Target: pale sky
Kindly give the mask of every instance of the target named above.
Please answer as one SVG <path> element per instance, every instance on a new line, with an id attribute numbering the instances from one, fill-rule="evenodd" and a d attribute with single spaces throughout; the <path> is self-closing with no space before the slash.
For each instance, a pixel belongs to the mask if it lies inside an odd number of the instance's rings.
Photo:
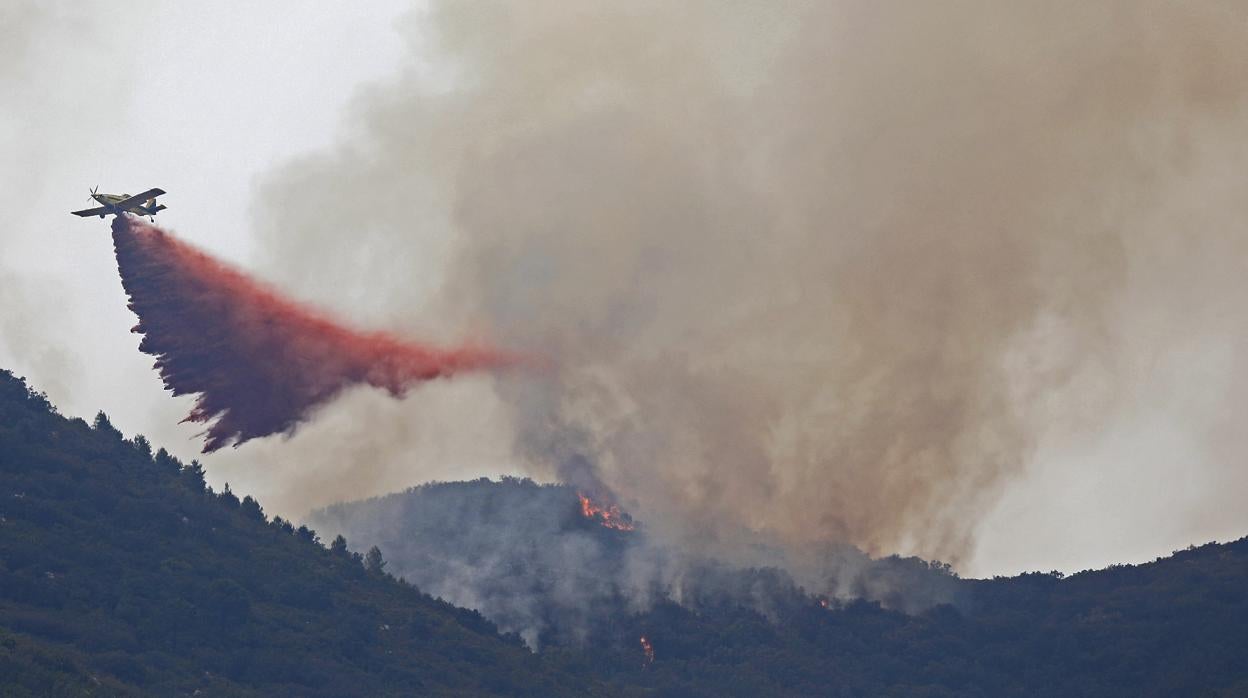
<path id="1" fill-rule="evenodd" d="M 17 18 L 26 17 L 35 40 L 26 46 L 4 86 L 16 99 L 7 100 L 3 142 L 9 163 L 2 193 L 11 224 L 0 239 L 4 270 L 17 276 L 27 308 L 6 298 L 6 315 L 37 318 L 29 336 L 6 336 L 2 346 L 4 365 L 35 380 L 66 413 L 88 415 L 102 408 L 129 432 L 169 435 L 169 449 L 189 456 L 198 449 L 174 436 L 194 433 L 193 428 L 172 429 L 169 418 L 185 412 L 187 403 L 164 397 L 146 356 L 138 355 L 111 251 L 107 224 L 63 215 L 88 205 L 87 189 L 96 185 L 104 192 L 136 192 L 156 185 L 169 192 L 161 225 L 243 267 L 253 253 L 249 226 L 255 180 L 276 165 L 330 143 L 355 91 L 397 69 L 404 46 L 391 26 L 408 2 L 374 2 L 366 13 L 347 5 L 297 1 L 268 3 L 212 3 L 132 2 L 128 11 L 113 3 L 29 3 L 8 9 Z M 64 363 L 49 363 L 41 376 L 39 356 L 63 355 Z M 112 25 L 118 14 L 127 17 L 124 32 Z M 23 31 L 20 20 L 3 31 Z"/>
<path id="2" fill-rule="evenodd" d="M 410 2 L 331 3 L 291 0 L 258 3 L 98 2 L 15 2 L 0 11 L 0 157 L 6 163 L 0 193 L 7 220 L 0 235 L 0 366 L 26 376 L 66 414 L 89 418 L 103 409 L 126 434 L 142 433 L 184 459 L 200 457 L 213 484 L 274 502 L 291 477 L 299 477 L 298 463 L 263 469 L 242 466 L 255 458 L 281 459 L 292 452 L 280 437 L 208 457 L 198 456 L 197 427 L 177 425 L 191 403 L 165 394 L 147 356 L 138 353 L 105 222 L 71 217 L 68 211 L 88 206 L 87 188 L 130 193 L 157 186 L 169 191 L 156 223 L 246 269 L 266 276 L 254 232 L 261 181 L 296 158 L 314 157 L 351 133 L 355 99 L 405 71 L 440 69 L 418 63 L 395 25 L 410 12 Z M 1056 439 L 1039 433 L 1025 472 L 1005 482 L 999 499 L 978 525 L 975 554 L 961 571 L 976 576 L 1056 569 L 1070 572 L 1112 563 L 1145 561 L 1190 544 L 1248 534 L 1248 510 L 1226 494 L 1242 485 L 1240 453 L 1218 453 L 1197 428 L 1182 423 L 1183 415 L 1221 409 L 1201 398 L 1221 383 L 1224 369 L 1240 361 L 1229 341 L 1227 345 L 1194 344 L 1182 371 L 1165 362 L 1143 369 L 1129 408 Z M 430 479 L 468 478 L 516 471 L 508 459 L 505 434 L 456 434 L 418 440 L 427 453 L 419 467 L 391 469 L 381 481 L 394 490 Z M 437 399 L 467 402 L 490 388 L 472 382 Z M 352 207 L 353 201 L 309 201 L 310 211 Z M 296 517 L 304 512 L 287 500 L 288 509 L 267 505 L 269 512 Z M 363 409 L 393 409 L 371 401 Z M 1148 325 L 1146 310 L 1135 321 Z"/>

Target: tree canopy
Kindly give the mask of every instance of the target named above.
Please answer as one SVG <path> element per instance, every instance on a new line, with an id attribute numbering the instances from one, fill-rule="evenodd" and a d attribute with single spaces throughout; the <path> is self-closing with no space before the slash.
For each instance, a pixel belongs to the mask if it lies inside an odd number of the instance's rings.
<path id="1" fill-rule="evenodd" d="M 536 654 L 480 613 L 435 599 L 392 574 L 403 561 L 385 543 L 339 534 L 324 546 L 314 530 L 266 514 L 256 499 L 206 487 L 200 463 L 184 464 L 140 437 L 126 439 L 101 412 L 91 424 L 57 414 L 46 397 L 0 370 L 0 694 L 7 696 L 88 695 L 317 695 L 934 696 L 1097 696 L 1248 695 L 1248 539 L 1193 547 L 1152 563 L 1073 574 L 1037 573 L 987 580 L 957 580 L 936 565 L 925 572 L 956 586 L 952 599 L 911 614 L 868 600 L 837 602 L 809 593 L 777 569 L 745 569 L 724 577 L 768 599 L 766 609 L 708 587 L 677 597 L 660 590 L 647 605 L 608 595 L 587 615 L 551 615 L 549 623 L 581 622 L 574 633 L 553 626 Z M 452 509 L 489 511 L 488 522 L 524 538 L 524 525 L 540 525 L 542 536 L 552 536 L 551 521 L 535 524 L 525 497 L 576 511 L 575 493 L 512 479 L 417 491 L 424 498 L 458 497 Z M 569 531 L 603 537 L 606 555 L 630 533 L 583 528 L 596 524 L 574 519 Z M 535 575 L 533 594 L 568 594 L 560 581 Z M 447 537 L 454 527 L 417 516 L 402 533 L 416 540 L 423 519 Z M 526 554 L 567 541 L 534 536 Z M 453 538 L 438 549 L 440 564 L 452 564 Z M 495 520 L 505 499 L 520 518 Z"/>

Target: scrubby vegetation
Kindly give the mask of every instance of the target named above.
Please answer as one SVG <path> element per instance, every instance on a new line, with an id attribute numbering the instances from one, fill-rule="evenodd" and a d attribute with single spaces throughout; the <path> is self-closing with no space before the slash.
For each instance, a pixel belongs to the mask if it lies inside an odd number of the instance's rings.
<path id="1" fill-rule="evenodd" d="M 1248 540 L 1190 548 L 1152 563 L 1075 574 L 1039 573 L 988 580 L 959 580 L 941 566 L 893 557 L 864 564 L 849 553 L 859 593 L 876 598 L 840 603 L 814 588 L 803 588 L 779 568 L 737 569 L 663 555 L 645 547 L 643 530 L 612 531 L 580 516 L 575 489 L 507 479 L 429 485 L 378 498 L 328 507 L 313 520 L 363 546 L 380 546 L 393 567 L 431 589 L 465 586 L 487 616 L 506 627 L 519 621 L 539 627 L 542 653 L 629 688 L 680 696 L 769 695 L 1115 696 L 1248 695 Z M 637 614 L 638 579 L 654 586 L 641 590 L 654 604 Z M 654 651 L 654 662 L 646 662 L 640 640 L 644 635 Z M 922 600 L 902 613 L 906 595 Z M 662 562 L 672 569 L 648 577 Z M 574 579 L 573 585 L 559 585 L 553 577 Z M 834 565 L 829 574 L 847 574 Z"/>
<path id="2" fill-rule="evenodd" d="M 735 570 L 730 578 L 770 595 L 765 609 L 707 588 L 678 602 L 662 594 L 642 608 L 620 598 L 577 620 L 586 632 L 544 628 L 542 651 L 535 653 L 475 611 L 453 607 L 392 576 L 401 565 L 380 544 L 337 538 L 323 546 L 313 531 L 265 515 L 259 502 L 206 488 L 199 464 L 179 462 L 141 437 L 125 439 L 101 413 L 92 424 L 60 416 L 42 395 L 0 370 L 0 696 L 142 695 L 261 696 L 507 695 L 752 696 L 759 695 L 904 696 L 1097 696 L 1248 695 L 1248 540 L 1194 547 L 1157 562 L 1072 575 L 1032 574 L 1006 579 L 956 580 L 956 602 L 909 614 L 869 601 L 826 604 L 774 568 Z M 570 496 L 565 492 L 512 480 L 446 489 L 459 497 Z M 548 580 L 533 593 L 561 594 L 559 585 Z M 569 526 L 584 536 L 586 522 L 571 518 Z M 525 517 L 496 525 L 524 527 Z"/>
<path id="3" fill-rule="evenodd" d="M 44 398 L 7 373 L 0 373 L 0 678 L 2 695 L 278 695 L 582 695 L 595 689 L 583 679 L 552 669 L 513 637 L 503 637 L 477 613 L 440 602 L 382 572 L 375 561 L 371 570 L 342 546 L 327 550 L 310 530 L 265 515 L 257 501 L 207 489 L 198 463 L 182 464 L 141 437 L 125 440 L 102 413 L 90 424 L 58 415 Z"/>

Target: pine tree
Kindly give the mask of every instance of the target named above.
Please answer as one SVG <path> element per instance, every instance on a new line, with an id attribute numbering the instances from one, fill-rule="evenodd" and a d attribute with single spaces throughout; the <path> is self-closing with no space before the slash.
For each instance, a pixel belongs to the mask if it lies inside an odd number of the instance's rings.
<path id="1" fill-rule="evenodd" d="M 347 541 L 343 535 L 339 534 L 333 540 L 330 545 L 330 551 L 336 554 L 345 555 L 347 551 Z"/>
<path id="2" fill-rule="evenodd" d="M 379 574 L 383 572 L 387 563 L 383 558 L 381 551 L 377 546 L 372 546 L 367 552 L 364 558 L 364 568 L 371 573 Z"/>
<path id="3" fill-rule="evenodd" d="M 122 438 L 120 431 L 115 428 L 108 417 L 103 411 L 99 411 L 96 416 L 93 422 L 93 428 L 97 431 L 106 433 L 118 439 Z"/>

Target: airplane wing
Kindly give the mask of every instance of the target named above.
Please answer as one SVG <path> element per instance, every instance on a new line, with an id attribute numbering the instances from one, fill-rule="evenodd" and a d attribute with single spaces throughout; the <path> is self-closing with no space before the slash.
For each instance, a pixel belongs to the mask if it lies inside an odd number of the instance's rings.
<path id="1" fill-rule="evenodd" d="M 75 215 L 86 217 L 97 215 L 108 212 L 110 210 L 106 207 L 98 207 L 94 208 L 70 212 Z"/>
<path id="2" fill-rule="evenodd" d="M 163 190 L 158 188 L 153 188 L 144 192 L 132 196 L 118 202 L 114 205 L 117 209 L 126 210 L 132 207 L 143 203 L 152 198 L 167 193 Z"/>

